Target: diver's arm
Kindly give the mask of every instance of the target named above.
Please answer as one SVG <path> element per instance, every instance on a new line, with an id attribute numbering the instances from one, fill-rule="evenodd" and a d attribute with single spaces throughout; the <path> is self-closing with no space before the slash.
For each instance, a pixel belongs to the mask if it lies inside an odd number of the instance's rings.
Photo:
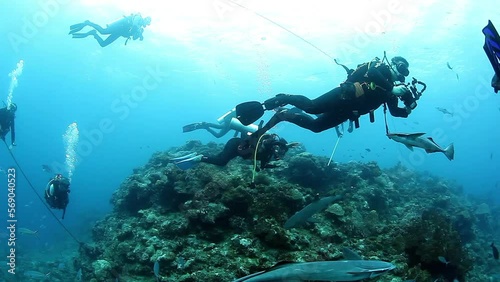
<path id="1" fill-rule="evenodd" d="M 498 92 L 500 89 L 500 78 L 495 74 L 492 79 L 491 84 L 491 85 L 494 89 L 495 93 L 499 93 Z"/>
<path id="2" fill-rule="evenodd" d="M 398 98 L 395 96 L 391 94 L 388 95 L 390 95 L 387 101 L 387 105 L 389 109 L 390 114 L 395 117 L 401 117 L 405 118 L 408 117 L 409 114 L 406 108 L 399 108 L 398 105 Z"/>
<path id="3" fill-rule="evenodd" d="M 53 179 L 52 179 L 47 183 L 46 187 L 45 192 L 47 196 L 51 196 L 50 193 L 50 185 L 52 185 L 53 184 L 55 180 Z"/>
<path id="4" fill-rule="evenodd" d="M 267 151 L 263 153 L 265 154 L 260 161 L 260 167 L 261 169 L 277 167 L 268 163 L 271 161 L 272 156 L 272 152 L 270 150 L 269 152 L 266 150 Z"/>
<path id="5" fill-rule="evenodd" d="M 385 77 L 384 76 L 381 71 L 386 71 L 391 72 L 387 69 L 382 69 L 385 68 L 389 68 L 385 65 L 384 65 L 377 67 L 373 66 L 368 69 L 367 73 L 368 79 L 369 77 L 369 82 L 373 82 L 377 85 L 381 87 L 385 90 L 387 91 L 391 91 L 393 87 L 393 84 Z"/>

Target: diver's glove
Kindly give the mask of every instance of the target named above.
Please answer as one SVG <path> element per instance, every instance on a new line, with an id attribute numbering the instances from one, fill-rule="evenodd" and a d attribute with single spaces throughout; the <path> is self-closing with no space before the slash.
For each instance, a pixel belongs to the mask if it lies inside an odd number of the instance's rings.
<path id="1" fill-rule="evenodd" d="M 399 97 L 404 95 L 405 94 L 409 92 L 409 89 L 404 85 L 397 85 L 399 86 L 394 86 L 392 90 L 392 94 Z"/>

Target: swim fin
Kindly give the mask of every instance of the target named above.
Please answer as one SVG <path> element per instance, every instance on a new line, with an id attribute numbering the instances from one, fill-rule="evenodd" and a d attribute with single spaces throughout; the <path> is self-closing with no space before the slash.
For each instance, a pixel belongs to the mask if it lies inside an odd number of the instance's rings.
<path id="1" fill-rule="evenodd" d="M 500 37 L 497 31 L 490 20 L 488 23 L 486 27 L 484 27 L 482 31 L 485 36 L 485 42 L 483 48 L 497 76 L 500 76 Z"/>
<path id="2" fill-rule="evenodd" d="M 204 122 L 197 122 L 199 123 L 194 123 L 183 126 L 183 133 L 190 132 L 195 130 L 204 128 Z"/>
<path id="3" fill-rule="evenodd" d="M 67 34 L 73 34 L 81 30 L 88 25 L 88 21 L 86 21 L 81 23 L 75 24 L 70 26 L 70 32 Z"/>
<path id="4" fill-rule="evenodd" d="M 170 159 L 170 161 L 175 163 L 183 160 L 188 159 L 197 155 L 197 153 L 190 153 L 190 154 L 183 156 L 178 157 Z"/>
<path id="5" fill-rule="evenodd" d="M 200 162 L 203 155 L 195 155 L 195 156 L 185 159 L 175 162 L 175 165 L 179 168 L 183 170 L 186 170 L 191 168 L 195 165 Z"/>
<path id="6" fill-rule="evenodd" d="M 245 102 L 240 104 L 236 106 L 236 118 L 245 126 L 250 124 L 254 122 L 264 115 L 264 109 L 263 104 L 257 101 L 251 101 L 249 102 Z"/>

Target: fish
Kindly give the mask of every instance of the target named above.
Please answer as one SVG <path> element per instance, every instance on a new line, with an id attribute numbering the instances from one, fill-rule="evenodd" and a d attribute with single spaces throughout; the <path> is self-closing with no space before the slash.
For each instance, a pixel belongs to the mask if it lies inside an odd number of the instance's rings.
<path id="1" fill-rule="evenodd" d="M 38 238 L 38 233 L 37 229 L 36 231 L 31 230 L 27 228 L 21 228 L 17 229 L 17 231 L 19 234 L 29 235 L 32 235 Z"/>
<path id="2" fill-rule="evenodd" d="M 387 133 L 388 138 L 400 143 L 404 144 L 407 148 L 413 151 L 413 147 L 417 147 L 423 149 L 428 153 L 442 152 L 450 161 L 454 159 L 454 147 L 453 143 L 444 149 L 439 146 L 431 137 L 426 138 L 422 136 L 426 133 Z"/>
<path id="3" fill-rule="evenodd" d="M 447 266 L 450 262 L 446 260 L 446 258 L 442 256 L 439 256 L 438 259 L 440 262 L 446 264 Z"/>
<path id="4" fill-rule="evenodd" d="M 158 261 L 155 261 L 153 271 L 154 269 L 154 274 L 156 278 L 156 281 L 159 282 L 160 280 L 160 266 Z"/>
<path id="5" fill-rule="evenodd" d="M 42 171 L 49 173 L 53 173 L 53 171 L 51 167 L 48 165 L 44 164 L 40 167 L 42 167 Z"/>
<path id="6" fill-rule="evenodd" d="M 301 225 L 305 223 L 315 214 L 327 208 L 331 204 L 336 201 L 341 199 L 343 197 L 336 195 L 338 196 L 333 196 L 325 197 L 311 203 L 296 213 L 287 220 L 284 225 L 284 228 L 287 229 L 293 228 Z"/>
<path id="7" fill-rule="evenodd" d="M 375 260 L 345 260 L 341 261 L 326 261 L 304 262 L 300 263 L 296 262 L 285 262 L 279 263 L 269 269 L 248 275 L 232 282 L 266 282 L 289 281 L 297 282 L 302 281 L 358 281 L 364 279 L 377 277 L 382 275 L 395 268 L 395 265 L 388 262 Z"/>
<path id="8" fill-rule="evenodd" d="M 436 109 L 444 114 L 447 114 L 452 116 L 455 114 L 449 111 L 445 108 L 440 107 L 436 107 Z"/>
<path id="9" fill-rule="evenodd" d="M 80 267 L 79 270 L 77 272 L 75 279 L 75 281 L 82 281 L 82 270 Z"/>
<path id="10" fill-rule="evenodd" d="M 49 279 L 50 272 L 46 274 L 40 273 L 42 272 L 34 271 L 27 271 L 23 273 L 24 276 L 33 280 L 40 280 L 42 281 L 47 279 L 48 277 Z"/>
<path id="11" fill-rule="evenodd" d="M 499 259 L 499 252 L 497 248 L 496 247 L 493 242 L 492 242 L 490 246 L 491 246 L 493 254 L 494 259 L 497 260 Z"/>
<path id="12" fill-rule="evenodd" d="M 371 149 L 367 148 L 364 149 L 368 152 L 371 152 Z"/>
<path id="13" fill-rule="evenodd" d="M 453 71 L 453 67 L 448 63 L 450 62 L 447 62 L 447 66 L 448 68 L 454 72 L 455 72 L 457 79 L 458 80 L 459 80 L 459 76 L 458 73 L 457 73 L 454 71 Z"/>

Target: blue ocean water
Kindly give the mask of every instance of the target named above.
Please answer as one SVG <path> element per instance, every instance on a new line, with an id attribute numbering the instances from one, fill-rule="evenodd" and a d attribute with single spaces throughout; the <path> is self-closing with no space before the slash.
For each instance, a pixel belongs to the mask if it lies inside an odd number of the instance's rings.
<path id="1" fill-rule="evenodd" d="M 3 23 L 0 27 L 0 95 L 5 101 L 11 80 L 8 75 L 21 59 L 25 62 L 12 98 L 18 106 L 16 122 L 17 146 L 12 152 L 40 196 L 51 175 L 42 171 L 41 165 L 65 164 L 65 149 L 62 136 L 70 123 L 77 122 L 80 133 L 78 160 L 71 184 L 70 204 L 64 222 L 73 233 L 88 234 L 92 221 L 107 214 L 112 208 L 109 204 L 110 197 L 132 170 L 145 164 L 152 153 L 181 145 L 190 140 L 225 142 L 231 134 L 217 140 L 205 132 L 182 133 L 182 125 L 200 121 L 213 121 L 239 103 L 254 100 L 262 101 L 279 93 L 301 94 L 314 98 L 332 89 L 345 79 L 346 73 L 321 51 L 351 67 L 377 57 L 402 55 L 410 62 L 410 75 L 427 83 L 429 87 L 408 119 L 388 117 L 390 129 L 397 132 L 425 132 L 443 147 L 453 142 L 456 150 L 455 160 L 449 161 L 441 154 L 426 154 L 418 149 L 413 152 L 385 137 L 383 110 L 379 109 L 372 125 L 366 116 L 360 119 L 361 127 L 341 139 L 333 161 L 376 161 L 381 167 L 390 167 L 400 162 L 417 170 L 456 180 L 470 194 L 489 194 L 498 198 L 498 171 L 500 134 L 495 126 L 500 115 L 500 99 L 489 86 L 493 71 L 482 49 L 484 38 L 481 31 L 489 19 L 500 28 L 500 16 L 493 1 L 458 0 L 452 5 L 447 1 L 421 1 L 417 4 L 404 1 L 355 1 L 334 5 L 327 1 L 290 2 L 284 1 L 236 1 L 272 20 L 315 45 L 319 51 L 293 34 L 247 10 L 225 0 L 184 1 L 180 3 L 153 1 L 109 1 L 27 0 L 0 4 Z M 68 35 L 69 25 L 89 19 L 102 25 L 138 11 L 152 18 L 152 24 L 144 31 L 144 41 L 129 41 L 125 47 L 123 38 L 102 49 L 92 38 L 73 39 Z M 39 230 L 41 239 L 23 238 L 28 246 L 43 247 L 54 245 L 66 236 L 31 189 L 18 168 L 16 197 L 19 226 Z M 313 133 L 290 124 L 281 124 L 273 130 L 289 140 L 301 142 L 313 154 L 329 156 L 337 139 L 334 130 Z M 0 167 L 5 169 L 16 165 L 6 149 L 0 150 Z M 453 117 L 442 114 L 435 107 L 445 108 L 454 113 Z M 1 175 L 0 187 L 7 187 L 6 177 Z"/>

